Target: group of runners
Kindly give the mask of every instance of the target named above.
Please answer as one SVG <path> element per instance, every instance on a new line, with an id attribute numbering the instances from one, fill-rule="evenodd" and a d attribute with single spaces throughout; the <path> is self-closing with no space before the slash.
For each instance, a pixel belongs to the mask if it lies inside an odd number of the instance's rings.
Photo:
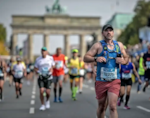
<path id="1" fill-rule="evenodd" d="M 52 87 L 52 83 L 54 83 L 53 89 L 54 95 L 54 102 L 58 102 L 63 103 L 62 97 L 63 85 L 63 81 L 66 80 L 67 74 L 69 75 L 70 81 L 71 98 L 75 101 L 77 100 L 77 92 L 82 93 L 82 89 L 83 79 L 85 75 L 85 63 L 88 63 L 89 69 L 87 69 L 89 73 L 93 72 L 92 69 L 92 65 L 95 74 L 93 76 L 95 79 L 95 89 L 97 101 L 98 101 L 97 118 L 104 118 L 107 107 L 109 105 L 110 115 L 111 118 L 118 118 L 117 109 L 117 104 L 119 107 L 124 100 L 124 96 L 126 92 L 124 108 L 127 109 L 131 109 L 128 105 L 128 101 L 129 101 L 132 83 L 132 73 L 134 73 L 138 80 L 138 88 L 137 90 L 139 93 L 141 84 L 142 84 L 141 77 L 145 77 L 146 84 L 143 89 L 144 93 L 149 84 L 150 76 L 149 78 L 150 68 L 150 44 L 148 47 L 148 52 L 143 56 L 142 60 L 143 61 L 139 60 L 139 70 L 137 73 L 135 66 L 131 61 L 131 59 L 127 53 L 126 48 L 122 43 L 117 41 L 113 40 L 114 33 L 113 26 L 106 24 L 102 29 L 103 40 L 94 44 L 88 52 L 84 55 L 84 62 L 80 55 L 78 55 L 78 50 L 73 48 L 72 52 L 72 56 L 67 62 L 64 54 L 62 54 L 62 48 L 56 48 L 56 54 L 52 55 L 53 56 L 49 55 L 46 47 L 41 48 L 41 55 L 36 60 L 34 64 L 28 61 L 27 60 L 25 64 L 20 57 L 17 57 L 15 62 L 12 58 L 8 64 L 0 59 L 0 101 L 3 97 L 4 74 L 6 71 L 10 79 L 9 86 L 11 86 L 14 80 L 15 83 L 16 97 L 18 99 L 22 94 L 22 81 L 23 77 L 26 77 L 28 86 L 30 82 L 34 77 L 34 71 L 38 76 L 38 83 L 40 91 L 40 95 L 41 105 L 40 110 L 50 109 L 50 102 L 49 100 Z M 145 75 L 140 76 L 141 71 L 145 71 Z M 44 101 L 43 93 L 46 93 L 46 101 Z"/>

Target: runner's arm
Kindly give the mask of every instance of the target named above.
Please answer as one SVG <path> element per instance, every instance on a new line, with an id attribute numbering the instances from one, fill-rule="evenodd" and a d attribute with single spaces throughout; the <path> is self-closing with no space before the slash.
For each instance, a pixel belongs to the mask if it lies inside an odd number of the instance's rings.
<path id="1" fill-rule="evenodd" d="M 134 64 L 132 62 L 133 70 L 134 73 L 138 79 L 139 81 L 140 79 L 139 74 L 137 72 Z"/>
<path id="2" fill-rule="evenodd" d="M 129 57 L 124 48 L 124 45 L 120 42 L 118 42 L 118 44 L 120 48 L 121 52 L 123 55 L 123 60 L 121 64 L 124 65 L 126 65 L 129 61 Z"/>
<path id="3" fill-rule="evenodd" d="M 98 50 L 98 49 L 100 46 L 99 42 L 98 42 L 96 43 L 95 43 L 85 55 L 84 58 L 84 62 L 88 63 L 95 62 L 94 56 L 97 54 Z"/>
<path id="4" fill-rule="evenodd" d="M 142 62 L 144 70 L 146 71 L 147 69 L 145 63 L 145 53 L 143 57 L 143 62 Z"/>

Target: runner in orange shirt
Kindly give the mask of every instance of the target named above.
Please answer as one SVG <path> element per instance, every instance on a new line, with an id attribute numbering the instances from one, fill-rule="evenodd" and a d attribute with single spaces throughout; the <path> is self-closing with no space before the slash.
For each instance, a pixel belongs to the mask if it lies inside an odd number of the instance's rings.
<path id="1" fill-rule="evenodd" d="M 62 49 L 61 48 L 57 48 L 56 50 L 56 54 L 54 55 L 53 56 L 55 63 L 56 64 L 54 70 L 53 71 L 53 75 L 54 89 L 54 102 L 57 102 L 57 85 L 59 82 L 59 96 L 58 100 L 59 102 L 63 102 L 61 98 L 62 90 L 62 84 L 64 76 L 64 71 L 65 59 L 65 55 L 62 54 Z"/>

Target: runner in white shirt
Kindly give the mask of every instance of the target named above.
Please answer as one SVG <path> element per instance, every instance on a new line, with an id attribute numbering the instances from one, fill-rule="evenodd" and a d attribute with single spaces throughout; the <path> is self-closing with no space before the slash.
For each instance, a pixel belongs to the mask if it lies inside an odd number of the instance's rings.
<path id="1" fill-rule="evenodd" d="M 47 48 L 45 47 L 44 46 L 41 50 L 42 56 L 41 56 L 36 59 L 35 66 L 35 70 L 39 75 L 38 82 L 40 90 L 40 98 L 42 106 L 41 105 L 40 110 L 42 110 L 49 109 L 50 107 L 50 100 L 49 102 L 50 92 L 52 80 L 52 75 L 53 67 L 55 64 L 54 59 L 53 61 L 53 57 L 48 55 Z M 45 89 L 46 89 L 46 104 L 44 104 L 44 98 L 43 94 Z"/>
<path id="2" fill-rule="evenodd" d="M 22 80 L 23 76 L 26 76 L 26 71 L 24 66 L 21 62 L 21 58 L 19 56 L 17 59 L 17 65 L 16 63 L 13 67 L 13 73 L 15 85 L 16 91 L 16 98 L 18 99 L 20 94 L 21 97 L 22 93 L 21 91 L 22 87 L 22 85 L 21 78 Z"/>

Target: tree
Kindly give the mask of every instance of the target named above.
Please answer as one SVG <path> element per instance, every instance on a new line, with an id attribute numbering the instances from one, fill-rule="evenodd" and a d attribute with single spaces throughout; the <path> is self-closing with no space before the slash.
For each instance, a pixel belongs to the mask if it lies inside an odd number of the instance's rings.
<path id="1" fill-rule="evenodd" d="M 142 27 L 146 26 L 148 23 L 148 18 L 150 15 L 150 1 L 140 0 L 137 3 L 137 4 L 134 10 L 135 11 L 135 15 L 131 23 L 129 23 L 125 29 L 118 38 L 118 40 L 122 42 L 126 45 L 128 44 L 133 45 L 137 44 L 140 41 L 138 36 L 139 30 Z"/>
<path id="2" fill-rule="evenodd" d="M 1 46 L 0 51 L 0 55 L 9 55 L 8 49 L 7 51 L 5 44 L 6 36 L 6 29 L 2 26 L 4 25 L 0 24 L 0 48 Z"/>
<path id="3" fill-rule="evenodd" d="M 0 24 L 0 41 L 3 41 L 3 43 L 6 39 L 6 29 L 2 26 L 4 25 Z"/>

